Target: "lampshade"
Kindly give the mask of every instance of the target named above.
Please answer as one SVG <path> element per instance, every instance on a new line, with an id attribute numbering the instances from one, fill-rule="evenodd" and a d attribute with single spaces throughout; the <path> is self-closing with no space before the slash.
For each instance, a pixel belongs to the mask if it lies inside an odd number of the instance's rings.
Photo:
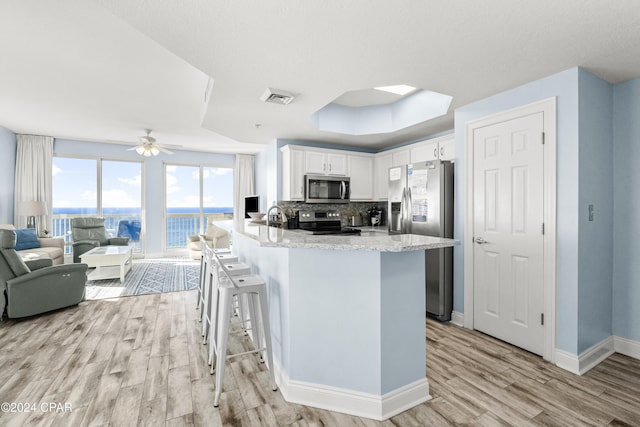
<path id="1" fill-rule="evenodd" d="M 155 147 L 151 147 L 151 150 L 150 150 L 153 155 L 156 156 L 160 153 L 159 149 Z"/>
<path id="2" fill-rule="evenodd" d="M 145 147 L 141 145 L 137 147 L 135 148 L 137 149 L 135 149 L 138 154 L 141 155 L 145 152 Z"/>
<path id="3" fill-rule="evenodd" d="M 46 203 L 42 201 L 20 201 L 18 207 L 18 215 L 25 216 L 34 216 L 47 215 L 48 211 Z"/>

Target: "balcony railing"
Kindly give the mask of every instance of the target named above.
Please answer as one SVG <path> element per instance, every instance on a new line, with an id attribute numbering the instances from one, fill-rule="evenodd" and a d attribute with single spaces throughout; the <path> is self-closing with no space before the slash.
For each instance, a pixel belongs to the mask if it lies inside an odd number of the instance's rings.
<path id="1" fill-rule="evenodd" d="M 50 235 L 57 237 L 64 237 L 65 241 L 65 253 L 69 254 L 72 253 L 72 244 L 70 220 L 73 218 L 84 217 L 96 217 L 96 214 L 58 214 L 52 216 L 52 229 Z M 107 237 L 117 237 L 118 231 L 118 225 L 121 220 L 141 220 L 140 216 L 128 214 L 111 214 L 109 215 L 103 215 Z M 132 241 L 134 244 L 134 252 L 142 252 L 142 240 L 137 241 Z"/>
<path id="2" fill-rule="evenodd" d="M 201 232 L 201 216 L 198 214 L 175 214 L 171 213 L 166 215 L 166 249 L 173 249 L 186 247 L 187 237 Z M 82 217 L 95 217 L 95 214 L 58 214 L 52 216 L 52 225 L 51 236 L 63 236 L 65 239 L 65 253 L 72 253 L 71 243 L 72 245 L 70 222 L 71 218 Z M 140 216 L 125 214 L 104 214 L 107 237 L 117 237 L 118 225 L 121 220 L 141 220 Z M 233 219 L 233 213 L 216 213 L 214 214 L 205 214 L 202 226 L 202 232 L 206 232 L 207 217 L 215 217 L 215 221 L 229 221 Z M 142 252 L 142 241 L 136 241 L 134 250 L 137 252 Z"/>
<path id="3" fill-rule="evenodd" d="M 167 214 L 166 233 L 166 248 L 171 249 L 175 248 L 186 247 L 187 237 L 201 232 L 201 218 L 199 214 Z M 202 228 L 202 232 L 206 233 L 207 217 L 213 217 L 215 221 L 228 221 L 233 219 L 232 213 L 204 214 Z"/>

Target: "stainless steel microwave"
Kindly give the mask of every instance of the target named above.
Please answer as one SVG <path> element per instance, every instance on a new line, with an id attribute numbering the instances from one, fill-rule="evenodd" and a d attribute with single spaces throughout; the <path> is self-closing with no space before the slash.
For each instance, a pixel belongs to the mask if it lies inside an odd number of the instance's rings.
<path id="1" fill-rule="evenodd" d="M 310 203 L 348 203 L 350 195 L 350 177 L 315 175 L 305 175 L 305 202 Z"/>

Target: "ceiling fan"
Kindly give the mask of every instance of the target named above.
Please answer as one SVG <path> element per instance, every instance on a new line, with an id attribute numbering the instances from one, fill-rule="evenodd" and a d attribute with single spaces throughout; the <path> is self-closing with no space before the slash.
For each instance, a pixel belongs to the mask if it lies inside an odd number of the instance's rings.
<path id="1" fill-rule="evenodd" d="M 168 154 L 173 154 L 173 152 L 162 147 L 157 143 L 154 137 L 150 136 L 151 130 L 149 129 L 145 129 L 146 135 L 139 138 L 140 144 L 127 150 L 127 151 L 134 150 L 139 154 L 146 157 L 157 156 L 161 152 Z"/>

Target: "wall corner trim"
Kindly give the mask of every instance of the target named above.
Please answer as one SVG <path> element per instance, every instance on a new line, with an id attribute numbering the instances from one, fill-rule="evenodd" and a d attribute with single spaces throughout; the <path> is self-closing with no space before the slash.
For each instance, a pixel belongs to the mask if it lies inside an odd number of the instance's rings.
<path id="1" fill-rule="evenodd" d="M 452 311 L 451 319 L 450 323 L 460 327 L 464 327 L 464 313 L 459 312 L 454 310 L 455 311 Z"/>
<path id="2" fill-rule="evenodd" d="M 556 349 L 555 354 L 555 364 L 559 367 L 577 375 L 582 375 L 584 374 L 614 353 L 614 336 L 609 336 L 600 342 L 589 348 L 578 356 L 572 354 L 564 351 Z"/>
<path id="3" fill-rule="evenodd" d="M 299 381 L 292 380 L 274 359 L 274 369 L 277 383 L 285 401 L 376 420 L 382 421 L 424 402 L 430 400 L 429 385 L 427 378 L 419 380 L 383 395 L 378 395 Z"/>
<path id="4" fill-rule="evenodd" d="M 613 338 L 615 352 L 640 360 L 640 341 L 636 341 L 621 337 L 615 335 Z"/>

